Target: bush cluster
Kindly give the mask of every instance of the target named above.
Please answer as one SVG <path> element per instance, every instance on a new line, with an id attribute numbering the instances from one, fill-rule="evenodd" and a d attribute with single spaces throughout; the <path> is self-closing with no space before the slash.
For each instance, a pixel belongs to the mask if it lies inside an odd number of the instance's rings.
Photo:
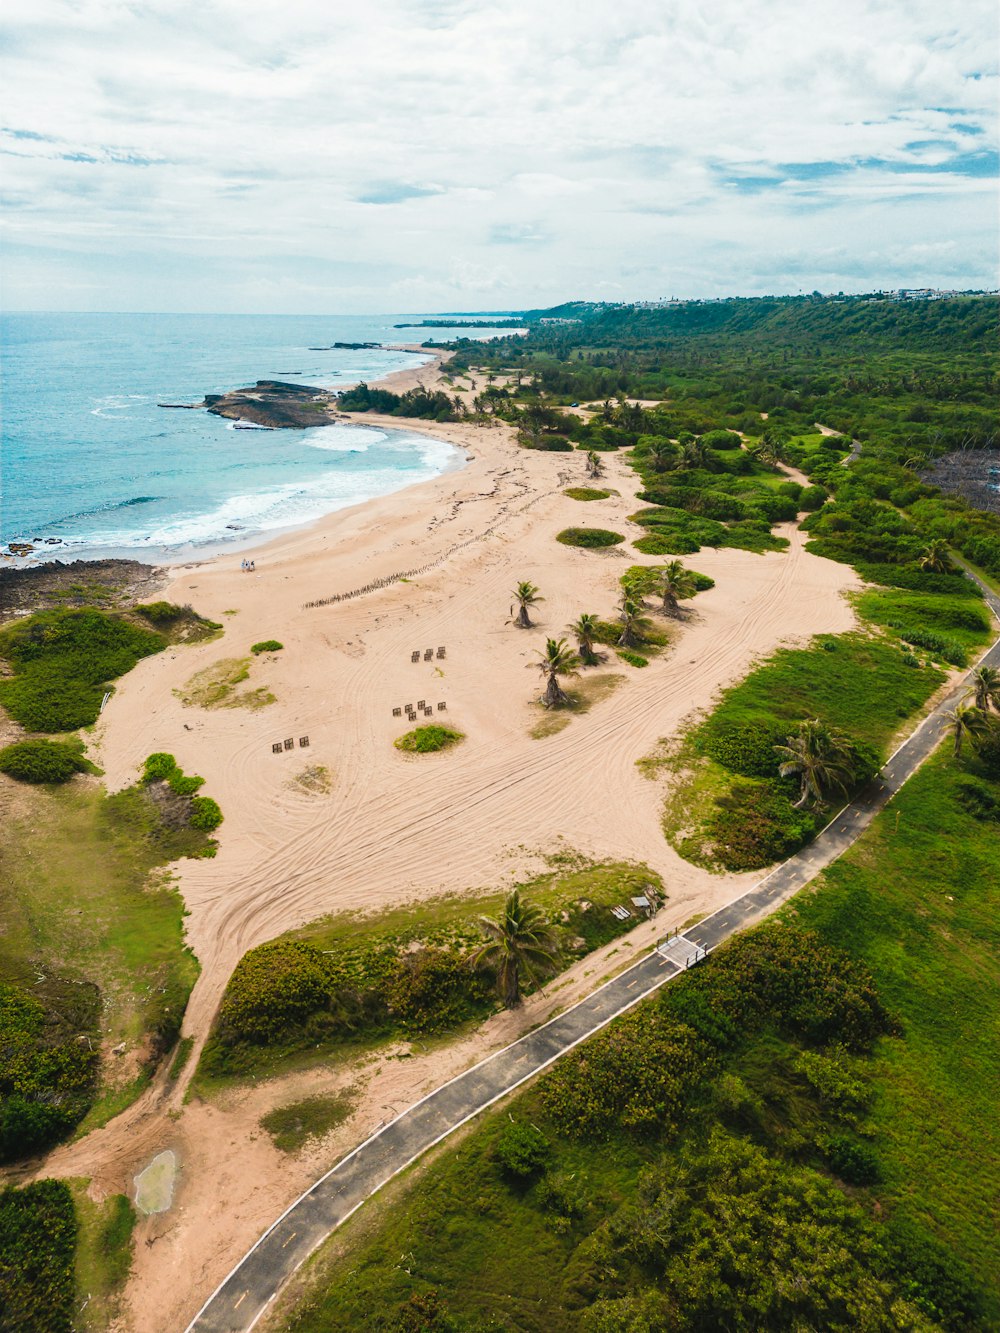
<path id="1" fill-rule="evenodd" d="M 792 854 L 816 834 L 815 816 L 803 809 L 795 809 L 782 785 L 774 782 L 752 783 L 734 783 L 729 792 L 716 798 L 716 809 L 705 821 L 704 834 L 712 845 L 714 859 L 727 870 L 739 871 L 763 868 Z"/>
<path id="2" fill-rule="evenodd" d="M 144 765 L 142 779 L 144 785 L 159 782 L 165 783 L 175 795 L 187 801 L 187 821 L 190 827 L 202 832 L 211 832 L 220 826 L 224 818 L 221 809 L 214 799 L 195 795 L 206 780 L 199 775 L 186 775 L 177 764 L 173 755 L 165 752 L 157 752 L 147 757 Z"/>
<path id="3" fill-rule="evenodd" d="M 623 535 L 609 530 L 593 528 L 570 527 L 559 532 L 556 539 L 562 544 L 587 549 L 598 549 L 610 547 L 622 543 L 625 539 Z"/>
<path id="4" fill-rule="evenodd" d="M 269 639 L 255 643 L 251 647 L 251 652 L 256 655 L 268 652 L 276 652 L 283 649 L 284 645 L 279 641 L 273 639 Z"/>
<path id="5" fill-rule="evenodd" d="M 228 985 L 219 1011 L 218 1038 L 224 1047 L 276 1044 L 290 1041 L 299 1045 L 323 1037 L 346 1038 L 360 1031 L 398 1031 L 411 1037 L 450 1029 L 484 1008 L 490 992 L 483 978 L 468 967 L 459 952 L 430 947 L 406 953 L 384 948 L 351 955 L 350 951 L 329 955 L 301 941 L 277 940 L 250 950 L 239 962 Z"/>
<path id="6" fill-rule="evenodd" d="M 139 659 L 162 650 L 167 645 L 163 635 L 136 626 L 116 615 L 94 609 L 41 611 L 0 631 L 0 654 L 16 671 L 12 679 L 0 681 L 0 701 L 14 719 L 33 732 L 66 732 L 95 722 L 107 684 L 132 669 Z"/>
<path id="7" fill-rule="evenodd" d="M 0 982 L 0 1161 L 12 1161 L 37 1153 L 55 1142 L 76 1125 L 91 1105 L 100 1057 L 89 1041 L 77 1039 L 94 1031 L 98 1006 L 95 987 L 73 987 L 58 1005 L 50 996 L 47 1003 L 14 984 Z"/>
<path id="8" fill-rule="evenodd" d="M 19 1333 L 74 1333 L 76 1300 L 74 1264 L 78 1227 L 72 1196 L 65 1182 L 48 1178 L 19 1188 L 8 1186 L 0 1190 L 0 1328 Z"/>
<path id="9" fill-rule="evenodd" d="M 71 779 L 76 773 L 89 770 L 93 767 L 83 756 L 79 746 L 70 743 L 36 739 L 16 742 L 0 750 L 0 771 L 20 781 L 37 784 L 61 784 Z"/>
<path id="10" fill-rule="evenodd" d="M 405 752 L 424 753 L 435 752 L 446 748 L 464 739 L 464 734 L 454 729 L 439 725 L 433 724 L 416 728 L 393 741 L 395 747 Z"/>

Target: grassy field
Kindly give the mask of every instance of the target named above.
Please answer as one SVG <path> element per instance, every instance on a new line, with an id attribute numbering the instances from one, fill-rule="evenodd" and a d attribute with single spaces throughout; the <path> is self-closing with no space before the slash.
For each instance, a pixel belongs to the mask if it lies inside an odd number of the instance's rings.
<path id="1" fill-rule="evenodd" d="M 963 775 L 940 754 L 902 792 L 849 853 L 782 913 L 868 966 L 896 1031 L 877 1040 L 871 1054 L 849 1056 L 833 1044 L 824 1056 L 806 1057 L 794 1036 L 767 1026 L 735 1044 L 721 1068 L 708 1066 L 682 1117 L 677 1138 L 644 1141 L 614 1130 L 598 1144 L 563 1134 L 548 1114 L 544 1082 L 521 1094 L 389 1188 L 379 1208 L 362 1210 L 321 1251 L 267 1327 L 294 1333 L 430 1328 L 456 1333 L 562 1333 L 720 1327 L 719 1322 L 649 1322 L 636 1306 L 602 1323 L 589 1308 L 604 1294 L 670 1289 L 671 1277 L 633 1257 L 671 1235 L 671 1211 L 660 1212 L 654 1233 L 642 1228 L 652 1172 L 669 1180 L 689 1170 L 695 1145 L 711 1140 L 718 1121 L 741 1142 L 792 1172 L 807 1170 L 813 1191 L 830 1189 L 846 1210 L 838 1226 L 874 1227 L 877 1262 L 919 1304 L 927 1329 L 995 1329 L 1000 1319 L 1000 1228 L 992 1171 L 1000 1144 L 993 1096 L 1000 1080 L 997 1021 L 1000 1016 L 1000 841 L 996 826 L 974 820 L 959 804 Z M 547 1161 L 532 1175 L 514 1180 L 501 1169 L 497 1149 L 512 1123 L 535 1128 L 548 1140 Z M 865 1184 L 837 1185 L 814 1154 L 845 1124 L 870 1177 Z M 948 1292 L 952 1283 L 978 1288 L 981 1305 L 971 1316 Z M 705 1183 L 705 1205 L 725 1189 L 722 1165 Z M 901 1252 L 898 1237 L 915 1224 L 924 1239 Z M 753 1320 L 748 1313 L 733 1329 L 792 1326 Z M 739 1230 L 749 1215 L 740 1203 L 729 1224 Z M 816 1072 L 835 1068 L 840 1087 L 832 1088 Z M 735 1269 L 729 1280 L 738 1291 L 748 1275 Z M 790 1195 L 776 1201 L 778 1230 Z M 857 1327 L 831 1319 L 808 1327 Z M 697 975 L 710 986 L 715 961 Z M 648 1010 L 670 999 L 666 993 L 640 1007 Z M 878 1328 L 916 1326 L 890 1322 L 887 1313 Z M 628 1259 L 624 1243 L 641 1234 Z M 861 1242 L 845 1228 L 844 1246 Z M 682 1280 L 701 1264 L 693 1259 Z"/>
<path id="2" fill-rule="evenodd" d="M 79 1228 L 75 1259 L 77 1303 L 74 1327 L 82 1333 L 100 1333 L 112 1326 L 119 1309 L 119 1298 L 132 1265 L 131 1237 L 136 1215 L 126 1195 L 113 1195 L 97 1204 L 87 1194 L 87 1180 L 72 1180 L 67 1182 L 71 1190 Z"/>
<path id="3" fill-rule="evenodd" d="M 0 976 L 31 988 L 39 972 L 65 980 L 94 982 L 101 990 L 101 1039 L 108 1048 L 121 1042 L 148 1055 L 152 1033 L 174 1029 L 197 974 L 197 964 L 182 942 L 183 907 L 180 897 L 160 868 L 168 861 L 202 847 L 208 839 L 190 830 L 163 831 L 150 804 L 133 788 L 109 798 L 96 782 L 79 779 L 59 790 L 28 789 L 3 780 L 9 810 L 0 855 L 0 873 L 6 890 L 0 903 Z M 80 1129 L 102 1123 L 134 1098 L 145 1080 L 134 1059 L 123 1060 L 121 1068 L 109 1061 L 100 1097 Z"/>
<path id="4" fill-rule="evenodd" d="M 351 912 L 328 917 L 281 938 L 303 942 L 341 961 L 362 987 L 371 983 L 386 966 L 386 959 L 405 955 L 416 946 L 462 953 L 484 940 L 475 920 L 480 915 L 497 916 L 510 890 L 491 892 L 439 897 L 366 918 Z M 618 862 L 594 864 L 569 851 L 547 858 L 552 869 L 518 886 L 524 898 L 542 908 L 561 934 L 565 950 L 558 961 L 561 968 L 621 936 L 637 923 L 634 915 L 621 923 L 608 909 L 650 889 L 663 894 L 661 877 L 642 864 Z M 192 1087 L 202 1097 L 252 1077 L 271 1076 L 339 1058 L 355 1058 L 365 1050 L 400 1038 L 400 1032 L 383 1024 L 374 1028 L 363 1025 L 348 1039 L 344 1035 L 276 1040 L 253 1046 L 241 1043 L 235 1060 L 226 1054 L 216 1034 L 208 1041 Z M 452 1039 L 454 1031 L 420 1038 L 423 1045 Z"/>

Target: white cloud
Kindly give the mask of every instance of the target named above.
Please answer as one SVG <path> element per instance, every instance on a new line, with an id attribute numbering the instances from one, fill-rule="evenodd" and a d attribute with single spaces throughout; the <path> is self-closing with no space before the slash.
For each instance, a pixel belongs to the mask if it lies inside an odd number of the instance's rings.
<path id="1" fill-rule="evenodd" d="M 926 0 L 715 0 L 548 1 L 384 0 L 353 7 L 274 0 L 8 0 L 5 23 L 4 173 L 10 306 L 207 309 L 351 309 L 539 302 L 616 291 L 625 296 L 855 286 L 993 281 L 995 240 L 994 177 L 984 173 L 996 148 L 995 7 L 979 0 L 948 9 Z"/>

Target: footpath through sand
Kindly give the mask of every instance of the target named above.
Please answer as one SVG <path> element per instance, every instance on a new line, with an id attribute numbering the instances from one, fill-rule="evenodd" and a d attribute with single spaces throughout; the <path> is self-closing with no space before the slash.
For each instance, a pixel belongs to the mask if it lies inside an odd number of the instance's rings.
<path id="1" fill-rule="evenodd" d="M 111 790 L 133 782 L 146 754 L 169 750 L 187 772 L 199 772 L 226 814 L 216 860 L 180 863 L 177 878 L 188 909 L 188 938 L 203 968 L 184 1022 L 195 1063 L 230 972 L 246 949 L 332 911 L 372 912 L 433 895 L 495 887 L 541 868 L 540 855 L 565 846 L 594 859 L 642 859 L 663 876 L 670 899 L 657 927 L 674 927 L 735 897 L 751 877 L 709 875 L 676 857 L 659 830 L 661 794 L 635 763 L 777 644 L 850 628 L 854 617 L 842 593 L 858 584 L 849 568 L 810 556 L 793 524 L 783 555 L 704 550 L 687 562 L 715 579 L 717 587 L 699 597 L 670 650 L 642 671 L 611 663 L 603 670 L 627 677 L 614 693 L 556 735 L 532 739 L 539 718 L 536 652 L 583 610 L 611 615 L 624 568 L 644 561 L 627 546 L 599 553 L 562 546 L 553 539 L 563 526 L 592 524 L 639 536 L 626 517 L 637 508 L 638 479 L 622 458 L 606 455 L 612 499 L 584 505 L 561 494 L 565 486 L 583 482 L 584 456 L 520 451 L 508 426 L 432 425 L 364 417 L 357 424 L 423 429 L 468 451 L 466 468 L 350 510 L 256 549 L 253 575 L 231 556 L 180 569 L 162 594 L 226 624 L 225 639 L 148 658 L 122 681 L 94 735 Z M 92 1176 L 94 1194 L 124 1189 L 155 1152 L 176 1149 L 181 1166 L 172 1210 L 140 1222 L 125 1327 L 138 1333 L 180 1329 L 253 1240 L 321 1170 L 386 1117 L 468 1066 L 588 989 L 612 964 L 592 957 L 519 1016 L 501 1015 L 464 1041 L 403 1064 L 383 1061 L 366 1075 L 355 1117 L 311 1153 L 289 1160 L 274 1149 L 257 1124 L 268 1108 L 360 1078 L 357 1071 L 319 1070 L 201 1104 L 184 1104 L 185 1080 L 158 1083 L 110 1125 L 50 1156 L 47 1174 Z M 191 707 L 179 697 L 193 674 L 271 637 L 286 645 L 274 658 L 253 659 L 244 689 L 271 692 L 276 701 L 259 709 Z M 403 756 L 391 743 L 409 725 L 392 710 L 421 699 L 447 704 L 441 717 L 467 734 L 464 744 L 441 755 Z M 542 588 L 537 628 L 524 632 L 507 624 L 512 588 L 526 578 Z M 426 564 L 430 572 L 353 600 L 307 610 L 305 604 Z M 328 770 L 329 791 L 307 790 L 297 779 L 308 766 Z M 441 646 L 447 657 L 412 663 L 412 652 Z M 296 748 L 272 753 L 288 737 Z"/>

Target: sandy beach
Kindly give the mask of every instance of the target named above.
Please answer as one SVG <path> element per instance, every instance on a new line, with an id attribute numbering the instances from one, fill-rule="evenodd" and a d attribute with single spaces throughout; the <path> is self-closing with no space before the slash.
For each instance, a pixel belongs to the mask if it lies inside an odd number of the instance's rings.
<path id="1" fill-rule="evenodd" d="M 495 888 L 542 867 L 542 856 L 563 846 L 591 858 L 644 860 L 664 877 L 669 902 L 657 920 L 637 929 L 615 959 L 591 955 L 516 1014 L 501 1014 L 473 1035 L 430 1055 L 373 1067 L 311 1071 L 202 1103 L 184 1103 L 185 1079 L 166 1092 L 162 1079 L 109 1126 L 51 1154 L 45 1174 L 91 1176 L 95 1195 L 123 1189 L 156 1151 L 171 1146 L 182 1164 L 172 1211 L 139 1222 L 123 1330 L 158 1333 L 181 1329 L 236 1259 L 313 1177 L 388 1115 L 585 991 L 652 937 L 730 899 L 757 876 L 711 875 L 677 858 L 660 831 L 663 786 L 644 777 L 635 763 L 776 645 L 850 628 L 854 617 L 842 593 L 858 584 L 849 567 L 810 556 L 793 524 L 782 530 L 792 544 L 782 555 L 706 549 L 685 561 L 717 581 L 675 629 L 672 647 L 640 672 L 613 659 L 596 671 L 622 678 L 608 696 L 553 736 L 531 737 L 542 716 L 536 653 L 584 610 L 612 616 L 621 573 L 632 563 L 657 563 L 625 546 L 598 552 L 562 546 L 554 535 L 569 524 L 611 527 L 635 540 L 638 478 L 623 458 L 605 454 L 611 499 L 584 505 L 561 492 L 586 480 L 584 455 L 524 451 L 507 425 L 429 424 L 365 415 L 358 423 L 420 430 L 463 448 L 470 460 L 464 468 L 334 515 L 254 549 L 255 572 L 242 572 L 239 553 L 172 570 L 161 595 L 226 625 L 223 639 L 146 658 L 121 682 L 94 732 L 93 749 L 112 791 L 133 782 L 146 755 L 167 749 L 187 772 L 199 773 L 225 813 L 216 859 L 181 862 L 174 870 L 187 907 L 188 939 L 203 969 L 184 1020 L 195 1062 L 232 968 L 247 949 L 331 911 L 375 912 L 407 900 Z M 307 1154 L 289 1160 L 257 1125 L 261 1114 L 308 1091 L 329 1091 L 347 1082 L 361 1089 L 355 1117 Z M 208 709 L 184 704 L 180 696 L 194 675 L 273 637 L 284 651 L 254 659 L 241 689 L 274 695 L 267 706 Z M 392 711 L 422 699 L 468 738 L 451 752 L 407 757 L 391 744 L 409 725 Z M 543 593 L 531 631 L 509 624 L 513 588 L 521 579 L 535 582 Z M 394 390 L 436 381 L 440 355 L 389 380 Z M 426 572 L 368 593 L 314 608 L 306 606 L 417 567 Z M 328 770 L 329 791 L 311 793 L 296 779 L 314 766 Z"/>

